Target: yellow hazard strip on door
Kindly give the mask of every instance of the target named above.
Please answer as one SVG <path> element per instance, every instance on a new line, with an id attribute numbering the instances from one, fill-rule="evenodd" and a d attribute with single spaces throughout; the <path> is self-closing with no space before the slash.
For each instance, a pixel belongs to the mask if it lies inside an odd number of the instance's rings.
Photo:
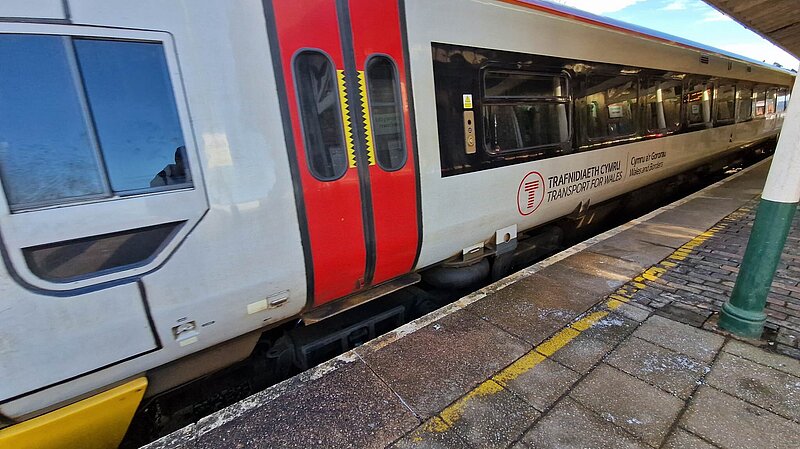
<path id="1" fill-rule="evenodd" d="M 371 166 L 376 164 L 375 153 L 373 138 L 371 118 L 369 106 L 368 92 L 365 79 L 365 75 L 363 71 L 358 71 L 358 79 L 362 111 L 366 146 L 367 151 L 368 163 Z"/>
<path id="2" fill-rule="evenodd" d="M 347 149 L 348 161 L 349 168 L 355 168 L 357 165 L 352 128 L 352 126 L 345 82 L 345 74 L 343 70 L 337 70 L 337 76 L 340 98 L 340 104 L 342 116 L 345 141 Z"/>
<path id="3" fill-rule="evenodd" d="M 69 448 L 92 449 L 108 449 L 117 448 L 122 440 L 147 387 L 147 379 L 142 377 L 99 394 L 4 429 L 0 430 L 0 448 L 29 449 L 65 449 Z"/>

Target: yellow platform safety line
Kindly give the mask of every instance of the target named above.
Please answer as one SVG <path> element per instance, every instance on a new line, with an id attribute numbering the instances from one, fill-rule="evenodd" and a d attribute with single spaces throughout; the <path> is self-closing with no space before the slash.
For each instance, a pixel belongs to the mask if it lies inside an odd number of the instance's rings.
<path id="1" fill-rule="evenodd" d="M 722 223 L 715 226 L 686 243 L 658 264 L 649 268 L 612 294 L 608 296 L 604 306 L 606 310 L 592 312 L 573 322 L 539 345 L 447 407 L 422 426 L 423 432 L 434 433 L 442 433 L 450 430 L 463 415 L 468 403 L 474 398 L 496 394 L 508 387 L 511 382 L 529 371 L 567 345 L 585 331 L 591 328 L 609 315 L 610 311 L 616 310 L 631 300 L 637 292 L 647 288 L 646 282 L 657 281 L 670 270 L 678 266 L 678 264 L 666 259 L 683 260 L 704 242 L 726 228 L 726 224 Z M 423 440 L 421 434 L 416 434 L 415 440 Z"/>
<path id="2" fill-rule="evenodd" d="M 367 151 L 368 165 L 372 166 L 376 164 L 375 153 L 369 105 L 368 94 L 364 72 L 362 71 L 358 71 L 358 79 L 362 111 L 365 137 L 366 147 Z"/>
<path id="3" fill-rule="evenodd" d="M 355 168 L 357 165 L 352 128 L 351 120 L 345 81 L 345 74 L 343 70 L 337 70 L 337 78 L 339 90 L 341 111 L 343 123 L 343 128 L 348 158 L 348 164 L 349 168 Z"/>
<path id="4" fill-rule="evenodd" d="M 147 386 L 147 378 L 141 377 L 96 395 L 46 414 L 0 430 L 0 448 L 7 449 L 114 449 L 119 446 L 140 403 Z"/>

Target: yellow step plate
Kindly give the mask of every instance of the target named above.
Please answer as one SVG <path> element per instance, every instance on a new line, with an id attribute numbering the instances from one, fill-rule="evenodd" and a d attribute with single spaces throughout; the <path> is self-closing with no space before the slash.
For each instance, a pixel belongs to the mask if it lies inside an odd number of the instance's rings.
<path id="1" fill-rule="evenodd" d="M 0 430 L 0 448 L 29 449 L 114 449 L 119 445 L 145 392 L 147 385 L 147 379 L 142 377 L 104 392 L 46 414 L 7 428 Z"/>

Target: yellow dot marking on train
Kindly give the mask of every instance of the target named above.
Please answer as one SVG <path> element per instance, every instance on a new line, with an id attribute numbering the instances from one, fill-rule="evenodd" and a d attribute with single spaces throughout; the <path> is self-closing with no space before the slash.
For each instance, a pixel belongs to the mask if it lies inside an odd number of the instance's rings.
<path id="1" fill-rule="evenodd" d="M 375 153 L 369 104 L 368 95 L 364 72 L 362 71 L 358 71 L 358 79 L 363 119 L 368 165 L 372 166 L 376 164 Z"/>
<path id="2" fill-rule="evenodd" d="M 349 168 L 355 168 L 357 165 L 350 114 L 345 81 L 345 74 L 343 70 L 337 70 L 337 76 L 339 91 L 341 112 L 342 116 L 345 141 L 347 149 L 348 161 Z"/>
<path id="3" fill-rule="evenodd" d="M 566 346 L 583 332 L 591 328 L 608 316 L 610 312 L 629 302 L 636 293 L 648 287 L 645 282 L 655 282 L 670 270 L 679 265 L 666 259 L 651 267 L 609 296 L 604 304 L 606 310 L 593 312 L 571 323 L 547 340 L 539 345 L 447 407 L 420 428 L 423 432 L 442 433 L 451 429 L 462 417 L 469 402 L 475 398 L 496 394 L 504 390 L 514 380 L 528 372 Z M 683 260 L 699 246 L 720 231 L 726 229 L 728 224 L 722 223 L 699 235 L 667 257 L 667 259 Z M 415 436 L 414 441 L 422 441 L 422 436 Z"/>

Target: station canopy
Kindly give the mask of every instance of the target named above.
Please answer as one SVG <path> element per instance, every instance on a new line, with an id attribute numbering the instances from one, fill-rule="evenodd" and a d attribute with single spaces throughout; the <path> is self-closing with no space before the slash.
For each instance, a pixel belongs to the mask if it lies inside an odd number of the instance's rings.
<path id="1" fill-rule="evenodd" d="M 800 2 L 796 0 L 704 0 L 709 4 L 782 48 L 796 57 L 800 58 Z"/>

